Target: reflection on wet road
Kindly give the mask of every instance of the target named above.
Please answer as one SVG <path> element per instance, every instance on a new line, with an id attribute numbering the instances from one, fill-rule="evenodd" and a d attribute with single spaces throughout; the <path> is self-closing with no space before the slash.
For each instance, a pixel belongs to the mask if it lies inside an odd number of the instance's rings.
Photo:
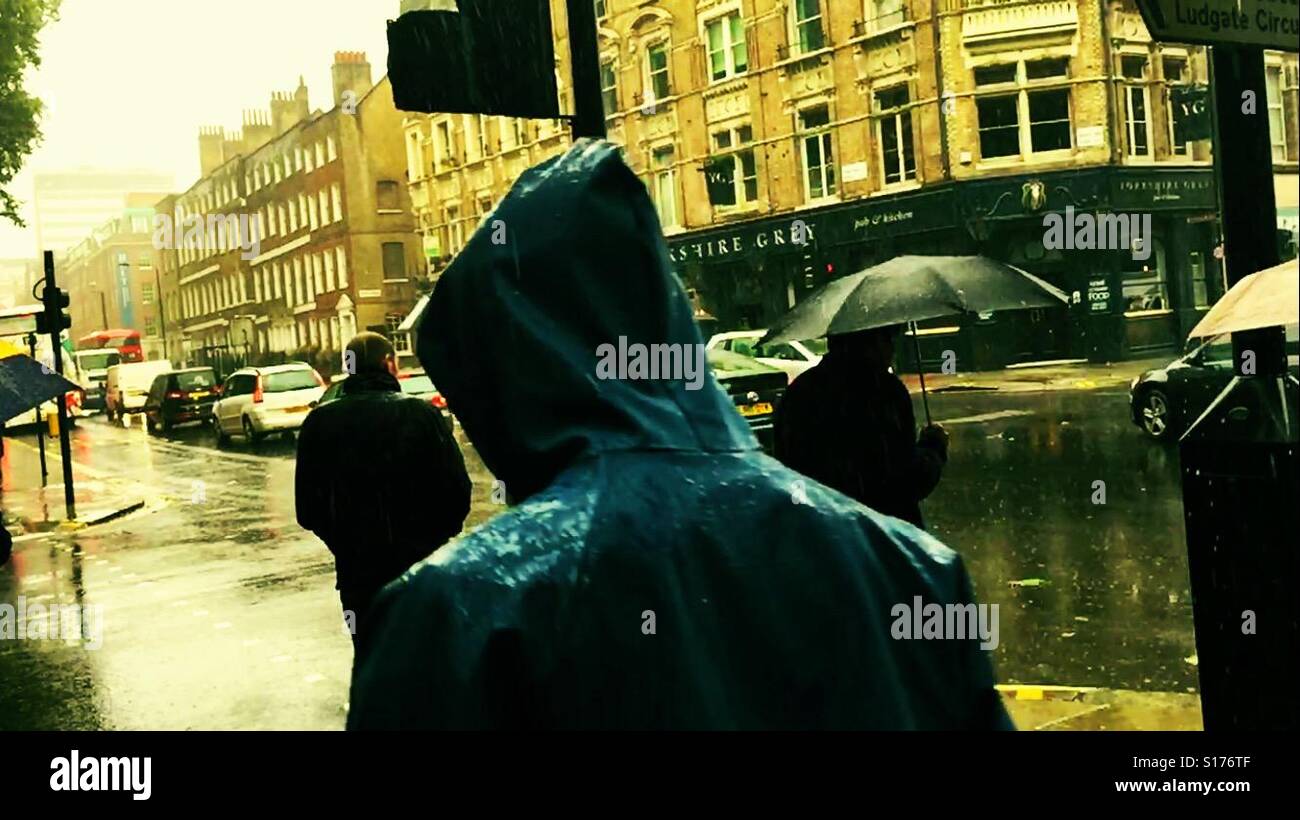
<path id="1" fill-rule="evenodd" d="M 10 566 L 0 570 L 0 603 L 83 604 L 102 608 L 103 648 L 52 640 L 0 640 L 0 728 L 339 728 L 344 722 L 352 648 L 340 622 L 331 558 L 322 544 L 297 526 L 293 510 L 293 439 L 271 439 L 254 448 L 238 439 L 220 450 L 208 429 L 183 428 L 163 437 L 88 420 L 75 433 L 75 461 L 98 477 L 135 481 L 159 502 L 146 511 L 75 535 L 40 537 L 20 543 Z M 953 393 L 930 398 L 936 420 L 950 420 L 951 458 L 943 482 L 923 507 L 931 530 L 964 555 L 982 601 L 1000 604 L 999 677 L 1007 681 L 1186 691 L 1196 686 L 1193 639 L 1176 449 L 1145 441 L 1128 421 L 1124 394 L 1094 391 L 1031 394 Z M 476 492 L 470 526 L 492 515 L 490 476 L 467 450 Z M 1105 504 L 1093 503 L 1103 486 Z"/>

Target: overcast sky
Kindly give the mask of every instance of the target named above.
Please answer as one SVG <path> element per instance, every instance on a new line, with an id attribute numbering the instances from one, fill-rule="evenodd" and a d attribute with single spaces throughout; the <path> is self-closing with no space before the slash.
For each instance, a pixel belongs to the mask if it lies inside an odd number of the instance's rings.
<path id="1" fill-rule="evenodd" d="M 29 77 L 28 90 L 45 102 L 44 139 L 10 188 L 12 194 L 30 204 L 33 171 L 74 170 L 83 166 L 110 169 L 145 169 L 174 174 L 177 192 L 188 187 L 198 178 L 197 133 L 202 124 L 239 129 L 245 108 L 268 109 L 271 91 L 293 91 L 301 74 L 308 85 L 312 110 L 332 107 L 330 67 L 335 51 L 366 51 L 376 81 L 386 72 L 386 20 L 397 16 L 398 0 L 150 0 L 63 0 L 60 20 L 43 31 L 41 38 L 42 67 Z M 0 258 L 34 256 L 35 237 L 30 223 L 25 230 L 0 221 Z"/>

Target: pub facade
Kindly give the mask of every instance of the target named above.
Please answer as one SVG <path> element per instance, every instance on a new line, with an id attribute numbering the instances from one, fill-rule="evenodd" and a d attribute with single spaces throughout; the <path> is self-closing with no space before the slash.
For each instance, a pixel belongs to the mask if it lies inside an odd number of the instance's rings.
<path id="1" fill-rule="evenodd" d="M 813 290 L 832 279 L 905 254 L 985 255 L 1034 273 L 1070 296 L 1063 307 L 931 320 L 920 324 L 921 352 L 927 368 L 936 367 L 947 349 L 955 352 L 962 369 L 984 370 L 1033 361 L 1079 359 L 1103 362 L 1165 354 L 1179 349 L 1189 330 L 1225 289 L 1216 249 L 1219 243 L 1213 175 L 1209 169 L 1150 169 L 1103 167 L 956 182 L 890 197 L 882 197 L 673 236 L 667 242 L 674 268 L 705 316 L 706 329 L 765 328 Z M 1075 213 L 1149 215 L 1152 232 L 1149 254 L 1126 249 L 1061 251 L 1045 247 L 1045 215 L 1063 215 L 1068 205 Z"/>

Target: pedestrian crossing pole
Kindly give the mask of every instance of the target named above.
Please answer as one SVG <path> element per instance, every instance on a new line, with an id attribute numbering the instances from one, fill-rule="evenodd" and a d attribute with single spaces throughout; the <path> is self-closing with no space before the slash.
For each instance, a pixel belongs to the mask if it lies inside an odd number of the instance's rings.
<path id="1" fill-rule="evenodd" d="M 62 376 L 63 372 L 62 343 L 62 330 L 71 325 L 70 321 L 62 309 L 68 305 L 68 295 L 57 289 L 53 251 L 45 250 L 43 256 L 45 277 L 42 298 L 44 309 L 43 320 L 38 329 L 50 333 L 55 372 Z M 67 393 L 60 393 L 56 400 L 67 521 L 76 521 L 76 514 L 67 411 Z"/>
<path id="2" fill-rule="evenodd" d="M 41 473 L 41 479 L 42 487 L 46 486 L 48 481 L 48 473 L 45 446 L 45 438 L 42 424 L 41 407 L 39 404 L 34 408 Z M 37 354 L 36 350 L 37 338 L 35 333 L 28 333 L 27 341 L 32 359 L 36 360 Z"/>

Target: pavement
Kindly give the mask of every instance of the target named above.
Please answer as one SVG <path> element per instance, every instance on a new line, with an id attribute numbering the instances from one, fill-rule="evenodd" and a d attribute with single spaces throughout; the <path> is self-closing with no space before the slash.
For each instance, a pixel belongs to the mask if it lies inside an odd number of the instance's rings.
<path id="1" fill-rule="evenodd" d="M 33 429 L 5 430 L 4 454 L 0 461 L 0 509 L 4 525 L 16 539 L 57 530 L 67 531 L 108 522 L 142 509 L 147 503 L 148 488 L 114 473 L 79 463 L 73 454 L 73 502 L 75 518 L 69 519 L 59 440 L 44 437 L 46 475 L 42 478 L 38 443 Z"/>
<path id="2" fill-rule="evenodd" d="M 1200 699 L 1196 694 L 1140 691 L 1100 688 L 1042 685 L 1001 685 L 997 687 L 1004 697 L 1004 703 L 1014 723 L 1020 730 L 1053 731 L 1203 731 Z"/>
<path id="3" fill-rule="evenodd" d="M 320 542 L 296 525 L 292 495 L 295 443 L 291 437 L 218 447 L 209 430 L 189 426 L 158 436 L 91 417 L 74 430 L 73 447 L 79 519 L 98 509 L 123 511 L 143 499 L 144 506 L 71 531 L 57 529 L 64 504 L 57 448 L 50 446 L 50 484 L 42 490 L 34 438 L 6 438 L 0 501 L 18 538 L 10 565 L 0 567 L 0 601 L 99 607 L 102 642 L 96 649 L 63 640 L 0 640 L 0 729 L 339 729 L 346 715 L 352 644 L 342 630 L 331 557 Z M 930 531 L 962 555 L 980 600 L 999 607 L 1001 640 L 991 655 L 1008 710 L 1018 727 L 1028 730 L 1201 729 L 1197 675 L 1176 449 L 1145 439 L 1127 417 L 1126 381 L 1147 362 L 1110 367 L 1059 365 L 953 377 L 947 384 L 986 384 L 998 389 L 941 391 L 930 397 L 931 410 L 952 431 L 951 459 L 943 481 L 923 507 Z M 498 514 L 492 478 L 468 442 L 459 436 L 475 490 L 467 528 Z M 1097 479 L 1105 481 L 1108 499 L 1095 503 Z"/>

